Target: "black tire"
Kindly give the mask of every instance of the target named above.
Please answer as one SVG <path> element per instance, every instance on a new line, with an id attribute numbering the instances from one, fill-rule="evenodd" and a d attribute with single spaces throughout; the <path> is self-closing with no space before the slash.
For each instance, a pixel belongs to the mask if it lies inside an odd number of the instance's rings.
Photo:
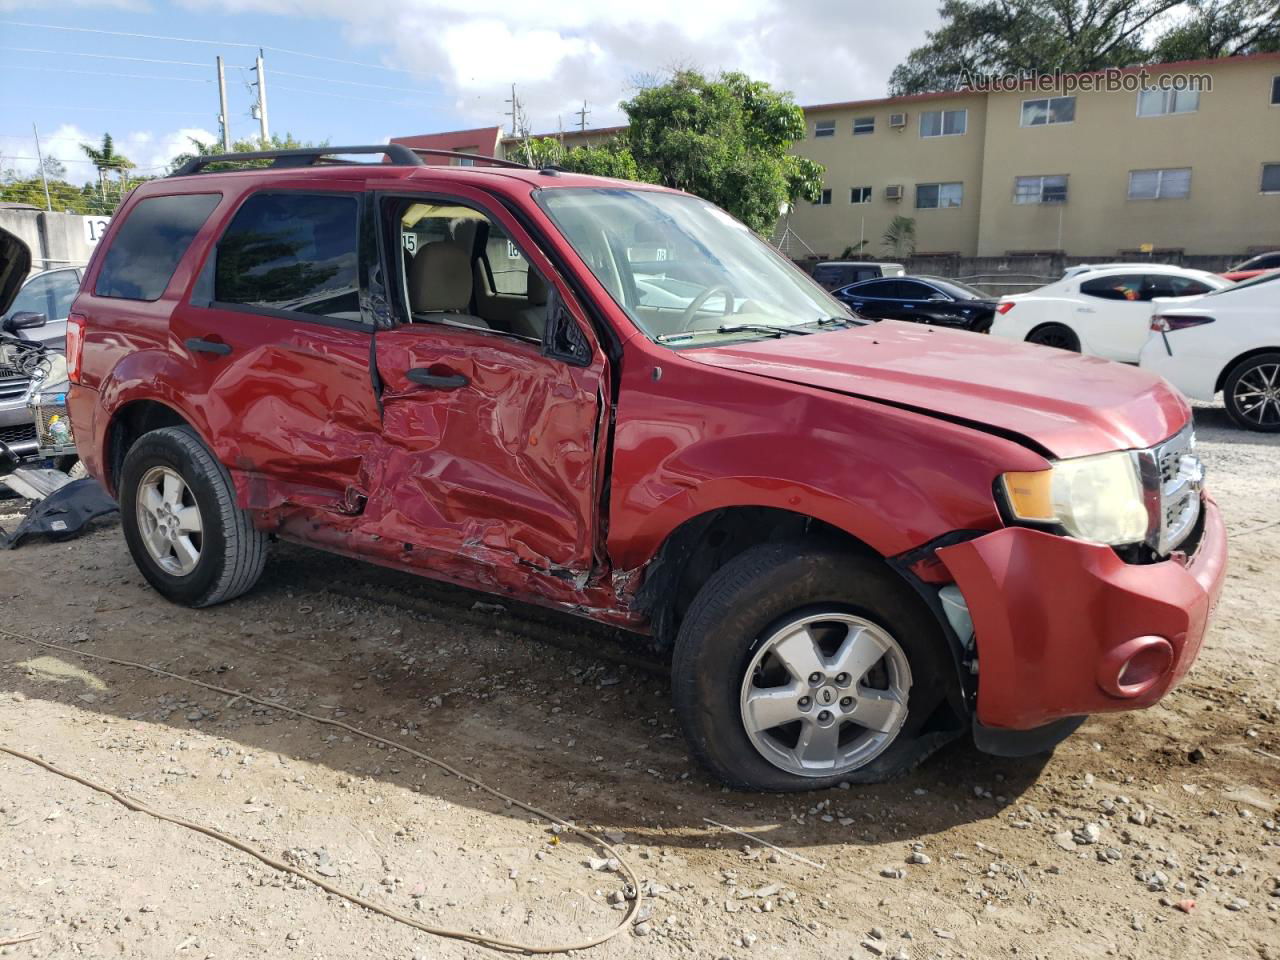
<path id="1" fill-rule="evenodd" d="M 1265 401 L 1261 409 L 1250 406 L 1256 398 L 1250 395 L 1256 387 L 1268 388 L 1268 380 L 1275 388 L 1280 388 L 1280 351 L 1251 356 L 1237 364 L 1230 372 L 1224 382 L 1224 396 L 1226 411 L 1236 425 L 1247 430 L 1270 433 L 1280 432 L 1280 393 Z"/>
<path id="2" fill-rule="evenodd" d="M 711 577 L 698 593 L 679 631 L 673 654 L 672 674 L 674 706 L 694 756 L 718 778 L 733 788 L 782 792 L 827 788 L 842 782 L 879 783 L 905 773 L 962 730 L 962 726 L 930 734 L 923 731 L 955 683 L 956 669 L 940 626 L 919 596 L 878 558 L 854 555 L 837 547 L 804 542 L 761 544 L 740 554 Z M 743 723 L 740 702 L 741 686 L 755 653 L 776 626 L 798 613 L 829 610 L 856 614 L 887 630 L 908 658 L 911 674 L 907 718 L 890 745 L 863 767 L 826 776 L 799 775 L 772 764 L 753 745 Z"/>
<path id="3" fill-rule="evenodd" d="M 268 536 L 254 527 L 248 512 L 237 507 L 231 477 L 189 426 L 161 428 L 144 434 L 126 453 L 118 489 L 121 518 L 127 544 L 138 568 L 153 587 L 170 601 L 193 607 L 205 607 L 237 597 L 252 588 L 264 570 Z M 157 466 L 169 467 L 183 479 L 199 507 L 203 528 L 199 558 L 191 572 L 178 576 L 162 568 L 145 546 L 138 516 L 137 494 L 145 473 Z"/>
<path id="4" fill-rule="evenodd" d="M 1028 342 L 1079 353 L 1081 349 L 1079 339 L 1076 333 L 1065 325 L 1056 323 L 1049 323 L 1036 328 L 1029 333 L 1026 339 Z"/>

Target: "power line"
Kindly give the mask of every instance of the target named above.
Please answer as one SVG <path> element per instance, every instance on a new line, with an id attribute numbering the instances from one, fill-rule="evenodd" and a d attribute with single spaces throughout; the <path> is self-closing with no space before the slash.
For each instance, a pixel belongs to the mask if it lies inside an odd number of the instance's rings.
<path id="1" fill-rule="evenodd" d="M 12 47 L 0 47 L 0 50 L 12 52 L 41 54 L 57 56 L 70 56 L 105 59 L 159 64 L 193 66 L 203 68 L 207 67 L 206 63 L 186 61 L 137 57 L 68 51 L 58 51 L 32 48 Z"/>
<path id="2" fill-rule="evenodd" d="M 383 89 L 412 93 L 440 98 L 453 99 L 440 94 L 429 94 L 419 88 L 410 88 L 366 82 L 343 80 L 327 77 L 301 74 L 273 69 L 273 75 L 309 80 Z"/>
<path id="3" fill-rule="evenodd" d="M 150 40 L 191 43 L 208 45 L 237 47 L 268 50 L 276 53 L 387 71 L 411 74 L 407 69 L 340 58 L 303 51 L 238 41 L 226 41 L 184 37 L 146 34 L 89 28 L 6 20 L 0 22 L 7 25 L 30 28 L 56 30 Z"/>
<path id="4" fill-rule="evenodd" d="M 4 153 L 0 153 L 0 160 L 22 160 L 35 161 L 39 162 L 39 158 L 32 156 L 27 156 Z M 145 170 L 166 169 L 169 165 L 168 163 L 141 167 L 137 166 L 126 168 L 125 172 L 136 170 Z M 88 164 L 92 165 L 96 162 L 86 159 L 62 158 L 55 158 L 61 163 L 65 163 Z M 42 137 L 41 140 L 48 139 Z"/>
<path id="5" fill-rule="evenodd" d="M 185 111 L 159 110 L 143 106 L 117 107 L 95 107 L 91 106 L 30 103 L 24 103 L 24 107 L 43 110 L 80 110 L 92 112 L 118 112 L 159 114 L 181 116 L 190 118 L 207 116 L 204 111 Z"/>
<path id="6" fill-rule="evenodd" d="M 415 106 L 414 102 L 406 99 L 400 100 L 391 100 L 384 98 L 362 97 L 327 91 L 319 91 L 309 88 L 295 87 L 273 83 L 271 91 L 285 91 L 302 93 L 321 98 L 333 98 L 370 103 L 398 106 Z"/>
<path id="7" fill-rule="evenodd" d="M 36 72 L 56 72 L 62 74 L 71 74 L 129 79 L 203 83 L 213 83 L 213 79 L 204 79 L 185 77 L 150 75 L 137 75 L 108 72 L 78 70 L 55 67 L 18 66 L 10 64 L 0 64 L 0 69 Z"/>

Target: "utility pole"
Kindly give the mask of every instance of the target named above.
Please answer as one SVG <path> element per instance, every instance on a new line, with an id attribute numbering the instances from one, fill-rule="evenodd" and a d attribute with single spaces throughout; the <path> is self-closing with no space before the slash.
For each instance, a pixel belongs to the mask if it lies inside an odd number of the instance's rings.
<path id="1" fill-rule="evenodd" d="M 231 150 L 224 65 L 222 57 L 217 55 L 216 62 L 219 102 L 219 111 L 218 120 L 220 128 L 223 151 L 229 153 Z"/>
<path id="2" fill-rule="evenodd" d="M 581 110 L 577 111 L 579 119 L 579 128 L 581 132 L 585 133 L 587 129 L 587 117 L 589 116 L 590 112 L 587 101 L 584 99 Z"/>
<path id="3" fill-rule="evenodd" d="M 512 118 L 511 129 L 511 136 L 515 137 L 519 135 L 520 118 L 520 103 L 516 91 L 516 84 L 512 82 L 511 89 L 511 97 L 503 102 L 511 103 L 511 109 L 505 114 Z"/>
<path id="4" fill-rule="evenodd" d="M 256 83 L 257 89 L 257 112 L 260 128 L 260 137 L 264 147 L 270 142 L 269 131 L 266 88 L 265 83 L 265 74 L 263 56 L 260 49 L 255 66 L 257 79 Z"/>
<path id="5" fill-rule="evenodd" d="M 46 209 L 52 213 L 52 209 L 48 181 L 40 145 L 38 132 L 36 124 L 33 121 L 33 132 L 38 162 L 40 169 L 46 201 Z"/>

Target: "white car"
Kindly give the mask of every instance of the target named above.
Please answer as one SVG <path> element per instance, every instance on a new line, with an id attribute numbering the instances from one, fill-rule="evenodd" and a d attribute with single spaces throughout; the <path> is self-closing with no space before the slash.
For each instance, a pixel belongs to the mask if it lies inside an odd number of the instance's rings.
<path id="1" fill-rule="evenodd" d="M 1153 298 L 1201 295 L 1230 285 L 1229 281 L 1207 272 L 1157 264 L 1113 266 L 1080 272 L 1033 291 L 1000 298 L 990 331 L 991 335 L 1046 345 L 1135 364 L 1148 335 Z"/>
<path id="2" fill-rule="evenodd" d="M 1280 272 L 1264 274 L 1196 298 L 1157 301 L 1150 323 L 1151 336 L 1141 352 L 1140 365 L 1162 376 L 1189 397 L 1210 402 L 1222 390 L 1228 415 L 1242 428 L 1267 432 L 1280 432 Z"/>

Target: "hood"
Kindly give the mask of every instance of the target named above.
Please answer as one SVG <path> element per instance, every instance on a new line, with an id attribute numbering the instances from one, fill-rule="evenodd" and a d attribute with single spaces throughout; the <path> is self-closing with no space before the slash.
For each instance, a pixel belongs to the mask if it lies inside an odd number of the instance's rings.
<path id="1" fill-rule="evenodd" d="M 32 260 L 30 249 L 25 242 L 7 230 L 0 229 L 0 315 L 6 314 L 30 272 Z"/>
<path id="2" fill-rule="evenodd" d="M 1153 445 L 1176 433 L 1191 417 L 1187 403 L 1158 377 L 1137 368 L 1074 353 L 982 335 L 893 321 L 863 327 L 688 351 L 682 355 L 700 363 L 870 399 L 1010 435 L 1059 459 Z"/>

